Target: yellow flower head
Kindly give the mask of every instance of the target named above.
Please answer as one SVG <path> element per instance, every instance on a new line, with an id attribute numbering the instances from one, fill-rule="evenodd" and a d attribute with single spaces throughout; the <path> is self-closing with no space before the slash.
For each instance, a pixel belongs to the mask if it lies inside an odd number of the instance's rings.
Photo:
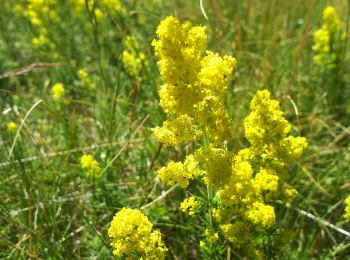
<path id="1" fill-rule="evenodd" d="M 96 8 L 94 11 L 95 16 L 97 21 L 100 22 L 102 20 L 103 16 L 103 12 L 100 10 L 102 9 Z"/>
<path id="2" fill-rule="evenodd" d="M 264 227 L 268 227 L 275 223 L 275 216 L 274 209 L 272 206 L 259 202 L 254 202 L 252 206 L 247 210 L 246 214 L 247 218 L 255 224 L 260 225 Z"/>
<path id="3" fill-rule="evenodd" d="M 182 211 L 187 213 L 191 216 L 195 214 L 196 209 L 198 205 L 198 202 L 195 197 L 191 196 L 192 197 L 187 198 L 181 203 L 180 208 Z"/>
<path id="4" fill-rule="evenodd" d="M 80 160 L 80 162 L 82 169 L 86 170 L 88 172 L 86 172 L 88 177 L 92 177 L 97 178 L 101 176 L 101 169 L 98 162 L 96 161 L 92 155 L 83 155 Z"/>
<path id="5" fill-rule="evenodd" d="M 17 127 L 17 124 L 14 122 L 11 122 L 7 123 L 7 131 L 9 134 L 13 134 L 16 133 L 18 125 Z"/>
<path id="6" fill-rule="evenodd" d="M 167 166 L 162 168 L 158 171 L 158 175 L 159 177 L 165 184 L 170 185 L 174 185 L 178 183 L 182 188 L 186 188 L 189 184 L 189 181 L 198 177 L 202 174 L 198 166 L 198 162 L 195 159 L 193 155 L 188 155 L 185 160 L 184 163 L 170 161 Z"/>
<path id="7" fill-rule="evenodd" d="M 201 136 L 202 132 L 198 128 L 198 126 L 194 125 L 194 120 L 187 115 L 182 115 L 176 119 L 168 120 L 164 121 L 162 127 L 157 127 L 152 129 L 154 136 L 161 142 L 166 145 L 175 146 L 185 141 L 192 141 L 197 139 Z"/>
<path id="8" fill-rule="evenodd" d="M 334 7 L 330 6 L 327 6 L 323 11 L 323 19 L 324 23 L 329 31 L 331 32 L 335 32 L 339 30 L 340 28 L 340 20 L 336 12 Z"/>
<path id="9" fill-rule="evenodd" d="M 122 54 L 122 60 L 124 68 L 131 74 L 129 75 L 136 76 L 138 73 L 138 66 L 137 57 L 133 56 L 129 51 L 125 50 L 124 50 Z"/>
<path id="10" fill-rule="evenodd" d="M 64 85 L 61 83 L 58 83 L 54 84 L 51 90 L 52 98 L 56 101 L 61 101 L 64 96 L 65 92 Z"/>
<path id="11" fill-rule="evenodd" d="M 203 148 L 198 149 L 195 153 L 195 157 L 197 161 L 203 164 L 203 169 L 205 170 L 205 174 L 204 179 L 205 183 L 216 189 L 222 187 L 227 184 L 230 178 L 232 173 L 231 162 L 232 158 L 231 154 L 223 149 L 219 148 L 215 148 L 214 146 L 210 145 Z"/>
<path id="12" fill-rule="evenodd" d="M 153 225 L 141 211 L 137 209 L 133 209 L 123 208 L 122 210 L 115 214 L 108 232 L 111 241 L 111 245 L 113 248 L 113 254 L 119 257 L 125 256 L 131 259 L 134 257 L 140 256 L 144 259 L 164 259 L 167 249 L 163 243 L 161 237 L 161 233 L 157 230 L 152 232 Z"/>
<path id="13" fill-rule="evenodd" d="M 233 244 L 238 248 L 247 243 L 247 244 L 251 241 L 252 237 L 252 235 L 248 225 L 240 221 L 237 221 L 231 224 L 224 224 L 220 226 L 221 231 L 226 238 Z"/>
<path id="14" fill-rule="evenodd" d="M 280 166 L 281 168 L 286 163 L 299 158 L 307 146 L 307 142 L 305 138 L 288 136 L 292 127 L 284 117 L 284 113 L 280 110 L 278 101 L 270 99 L 270 93 L 266 90 L 262 91 L 258 91 L 251 102 L 251 113 L 245 118 L 245 134 L 252 147 L 251 150 L 256 158 L 262 162 L 274 167 Z"/>
<path id="15" fill-rule="evenodd" d="M 207 240 L 210 244 L 214 244 L 219 238 L 219 237 L 218 233 L 217 233 L 212 230 L 207 229 L 205 230 L 206 242 Z"/>
<path id="16" fill-rule="evenodd" d="M 341 22 L 333 6 L 329 6 L 324 9 L 323 14 L 323 23 L 322 27 L 314 32 L 313 36 L 314 42 L 313 49 L 315 53 L 313 59 L 316 64 L 320 65 L 324 65 L 326 69 L 331 69 L 335 67 L 338 53 L 337 52 L 337 46 L 342 44 L 343 38 L 343 33 L 339 34 L 338 33 L 341 27 Z"/>
<path id="17" fill-rule="evenodd" d="M 189 23 L 185 23 L 181 24 L 177 18 L 170 16 L 160 23 L 157 30 L 158 39 L 152 42 L 158 61 L 161 76 L 164 83 L 160 88 L 159 92 L 160 98 L 160 105 L 167 114 L 172 115 L 176 117 L 185 116 L 192 119 L 191 125 L 203 132 L 214 142 L 218 144 L 229 138 L 231 127 L 231 122 L 224 104 L 227 92 L 227 85 L 229 80 L 233 79 L 233 72 L 236 66 L 236 60 L 229 56 L 221 57 L 219 54 L 208 51 L 205 52 L 207 44 L 206 28 L 201 26 L 193 26 Z M 172 144 L 167 139 L 166 135 L 162 135 L 161 143 Z M 199 136 L 194 132 L 192 140 L 195 140 Z M 181 135 L 181 133 L 175 133 L 175 135 Z M 168 133 L 169 138 L 173 138 Z"/>

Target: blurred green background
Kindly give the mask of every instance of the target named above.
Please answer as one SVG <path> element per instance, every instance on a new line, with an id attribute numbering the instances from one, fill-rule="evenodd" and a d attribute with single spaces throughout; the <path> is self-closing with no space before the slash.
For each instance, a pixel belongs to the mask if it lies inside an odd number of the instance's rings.
<path id="1" fill-rule="evenodd" d="M 322 10 L 329 5 L 334 6 L 342 22 L 342 31 L 349 33 L 349 1 L 290 0 L 202 1 L 208 20 L 204 16 L 199 1 L 182 0 L 166 1 L 155 0 L 135 1 L 97 0 L 86 5 L 84 0 L 53 0 L 41 1 L 1 0 L 0 5 L 0 221 L 0 257 L 10 259 L 71 259 L 80 258 L 103 259 L 113 258 L 107 233 L 112 217 L 121 207 L 139 207 L 151 201 L 167 189 L 156 176 L 156 171 L 169 160 L 183 158 L 184 152 L 162 147 L 152 137 L 150 128 L 161 124 L 165 116 L 158 104 L 158 88 L 161 83 L 151 43 L 159 22 L 169 15 L 207 27 L 210 50 L 235 57 L 239 61 L 235 81 L 230 84 L 227 106 L 235 126 L 235 152 L 244 146 L 243 121 L 248 112 L 249 102 L 257 90 L 267 88 L 280 103 L 293 127 L 293 131 L 307 138 L 310 145 L 299 164 L 292 169 L 291 183 L 300 193 L 290 209 L 282 204 L 277 210 L 277 218 L 290 232 L 279 237 L 271 237 L 270 243 L 275 246 L 270 256 L 277 259 L 348 259 L 350 252 L 349 237 L 325 225 L 324 220 L 350 231 L 350 223 L 343 218 L 343 200 L 350 192 L 350 154 L 349 51 L 346 39 L 335 68 L 331 72 L 313 61 L 313 34 L 322 24 Z M 156 227 L 163 231 L 169 259 L 199 259 L 198 243 L 201 230 L 196 229 L 196 223 L 179 211 L 178 204 L 185 192 L 179 189 L 146 212 Z M 79 160 L 83 153 L 93 154 L 104 171 L 100 179 L 87 178 Z M 52 88 L 56 83 L 64 84 L 64 95 L 58 99 L 53 97 Z M 19 133 L 8 131 L 8 122 L 15 122 L 20 129 Z M 318 217 L 317 222 L 294 208 L 302 209 Z M 226 259 L 226 250 L 216 259 Z M 233 254 L 232 260 L 245 257 Z"/>

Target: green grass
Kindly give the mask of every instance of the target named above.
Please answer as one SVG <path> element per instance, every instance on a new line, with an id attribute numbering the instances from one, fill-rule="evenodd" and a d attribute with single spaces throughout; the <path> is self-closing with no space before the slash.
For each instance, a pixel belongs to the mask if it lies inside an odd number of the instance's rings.
<path id="1" fill-rule="evenodd" d="M 86 9 L 78 16 L 73 14 L 68 1 L 58 1 L 54 7 L 61 19 L 59 23 L 46 22 L 50 40 L 56 44 L 55 50 L 45 47 L 36 50 L 31 42 L 38 32 L 23 13 L 15 11 L 14 2 L 26 8 L 25 0 L 2 0 L 0 4 L 0 212 L 0 257 L 10 259 L 64 259 L 87 258 L 108 259 L 113 258 L 107 233 L 113 215 L 123 207 L 138 208 L 152 201 L 168 189 L 156 176 L 156 171 L 171 159 L 176 160 L 184 157 L 185 152 L 163 147 L 152 137 L 150 128 L 161 124 L 166 117 L 158 104 L 158 87 L 161 83 L 151 43 L 158 23 L 169 14 L 208 27 L 209 49 L 220 53 L 234 56 L 238 61 L 236 80 L 230 85 L 227 106 L 235 125 L 235 152 L 244 146 L 243 120 L 248 113 L 249 102 L 257 90 L 268 88 L 279 102 L 288 119 L 293 125 L 293 132 L 308 138 L 309 147 L 303 157 L 291 170 L 291 183 L 300 193 L 289 209 L 283 203 L 277 207 L 277 218 L 290 234 L 270 237 L 269 242 L 281 249 L 267 252 L 270 259 L 347 259 L 350 253 L 349 237 L 326 225 L 326 221 L 350 232 L 350 222 L 342 217 L 344 210 L 343 200 L 350 192 L 350 137 L 349 48 L 343 52 L 344 64 L 336 75 L 328 75 L 313 63 L 312 34 L 322 24 L 322 9 L 329 4 L 335 6 L 346 30 L 350 7 L 347 1 L 258 0 L 242 1 L 202 1 L 209 20 L 204 18 L 198 1 L 122 1 L 126 13 L 113 14 L 104 9 L 105 17 L 98 24 Z M 178 189 L 144 212 L 164 235 L 169 259 L 196 259 L 200 257 L 198 248 L 199 236 L 203 231 L 196 223 L 179 211 L 178 205 L 185 195 L 183 190 Z M 124 68 L 120 57 L 124 49 L 123 39 L 128 35 L 134 36 L 147 61 L 138 80 L 130 76 Z M 103 169 L 103 176 L 97 180 L 87 178 L 80 166 L 79 159 L 84 152 L 93 154 Z M 67 103 L 59 105 L 51 99 L 51 86 L 59 81 L 65 85 Z M 86 69 L 97 87 L 93 90 L 81 85 L 77 71 L 82 68 Z M 17 139 L 6 131 L 6 126 L 11 120 L 22 126 Z M 334 105 L 326 97 L 339 90 L 343 98 Z M 46 64 L 27 70 L 16 70 L 38 62 Z M 300 213 L 300 208 L 319 218 L 315 220 Z M 235 252 L 231 252 L 231 259 L 244 258 Z M 226 259 L 226 250 L 216 259 Z"/>

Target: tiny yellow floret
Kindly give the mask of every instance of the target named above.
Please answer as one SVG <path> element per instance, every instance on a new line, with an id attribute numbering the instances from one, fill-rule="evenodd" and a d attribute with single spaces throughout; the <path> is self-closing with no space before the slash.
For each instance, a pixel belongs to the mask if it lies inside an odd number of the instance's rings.
<path id="1" fill-rule="evenodd" d="M 57 83 L 53 85 L 51 90 L 52 98 L 56 101 L 61 101 L 64 96 L 65 92 L 65 89 L 63 84 L 61 83 Z"/>
<path id="2" fill-rule="evenodd" d="M 13 134 L 16 133 L 18 125 L 17 127 L 17 124 L 14 122 L 9 122 L 7 125 L 7 131 L 9 134 Z"/>

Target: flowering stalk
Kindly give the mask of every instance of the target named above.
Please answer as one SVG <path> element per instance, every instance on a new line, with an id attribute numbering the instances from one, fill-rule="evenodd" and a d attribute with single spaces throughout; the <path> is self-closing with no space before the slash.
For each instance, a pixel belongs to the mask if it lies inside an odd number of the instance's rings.
<path id="1" fill-rule="evenodd" d="M 192 154 L 188 154 L 183 162 L 170 161 L 167 165 L 158 170 L 158 176 L 165 184 L 173 186 L 162 196 L 140 209 L 148 208 L 179 186 L 197 195 L 187 198 L 180 204 L 180 209 L 195 218 L 197 214 L 206 215 L 208 219 L 199 218 L 204 226 L 199 247 L 204 256 L 212 257 L 217 256 L 215 249 L 224 244 L 254 259 L 265 259 L 262 243 L 256 238 L 261 234 L 265 234 L 276 225 L 276 219 L 274 205 L 279 201 L 291 201 L 297 194 L 296 190 L 288 185 L 288 172 L 286 167 L 301 156 L 307 145 L 306 138 L 290 136 L 291 126 L 280 109 L 278 101 L 271 100 L 269 90 L 257 91 L 250 105 L 250 113 L 244 121 L 245 133 L 249 146 L 236 153 L 227 149 L 228 144 L 233 144 L 232 134 L 234 130 L 228 113 L 225 106 L 228 82 L 234 78 L 233 73 L 237 63 L 233 57 L 220 55 L 206 50 L 207 38 L 204 27 L 198 26 L 193 27 L 188 23 L 181 24 L 176 17 L 167 17 L 157 28 L 158 39 L 153 41 L 162 79 L 164 84 L 160 87 L 160 105 L 168 116 L 167 120 L 163 122 L 163 126 L 152 129 L 154 136 L 165 146 L 179 147 L 183 143 L 193 142 L 197 148 Z M 137 256 L 146 259 L 163 259 L 167 250 L 163 244 L 158 231 L 151 232 L 153 226 L 139 210 L 123 209 L 115 215 L 109 231 L 115 256 Z M 200 191 L 203 186 L 207 187 L 207 200 Z"/>
<path id="2" fill-rule="evenodd" d="M 167 185 L 178 185 L 194 192 L 203 185 L 207 185 L 208 201 L 206 206 L 204 200 L 191 197 L 182 202 L 180 208 L 193 217 L 204 209 L 208 210 L 209 221 L 206 234 L 200 244 L 202 252 L 209 252 L 211 246 L 219 242 L 219 236 L 232 243 L 232 247 L 254 258 L 264 258 L 261 245 L 253 239 L 256 234 L 264 230 L 268 230 L 275 225 L 275 214 L 273 206 L 277 200 L 291 201 L 298 192 L 287 184 L 288 178 L 287 165 L 300 157 L 307 145 L 306 138 L 290 136 L 291 126 L 284 117 L 277 101 L 271 99 L 268 90 L 259 91 L 251 102 L 251 111 L 244 123 L 246 137 L 251 145 L 235 154 L 227 149 L 227 143 L 233 144 L 233 131 L 232 123 L 225 106 L 228 82 L 234 78 L 233 73 L 236 66 L 236 60 L 229 56 L 222 57 L 216 53 L 206 50 L 207 38 L 204 27 L 198 26 L 193 27 L 188 23 L 181 24 L 177 18 L 169 17 L 161 22 L 157 30 L 158 39 L 153 41 L 163 84 L 159 89 L 160 105 L 168 116 L 167 120 L 163 122 L 163 126 L 152 129 L 154 135 L 163 145 L 177 147 L 183 143 L 194 142 L 198 148 L 193 154 L 188 154 L 183 162 L 170 161 L 167 166 L 158 170 L 158 176 Z M 210 198 L 212 191 L 216 194 L 215 199 Z M 193 181 L 197 185 L 189 185 Z"/>
<path id="3" fill-rule="evenodd" d="M 321 79 L 321 84 L 324 89 L 331 112 L 336 112 L 338 118 L 342 112 L 343 106 L 343 93 L 346 86 L 343 76 L 345 66 L 344 62 L 345 58 L 345 52 L 347 37 L 346 32 L 342 28 L 342 23 L 337 14 L 335 8 L 331 6 L 327 6 L 323 11 L 323 23 L 320 29 L 316 30 L 313 35 L 314 43 L 313 47 L 314 55 L 313 59 L 318 68 L 321 69 L 322 77 L 317 77 L 317 79 Z"/>

